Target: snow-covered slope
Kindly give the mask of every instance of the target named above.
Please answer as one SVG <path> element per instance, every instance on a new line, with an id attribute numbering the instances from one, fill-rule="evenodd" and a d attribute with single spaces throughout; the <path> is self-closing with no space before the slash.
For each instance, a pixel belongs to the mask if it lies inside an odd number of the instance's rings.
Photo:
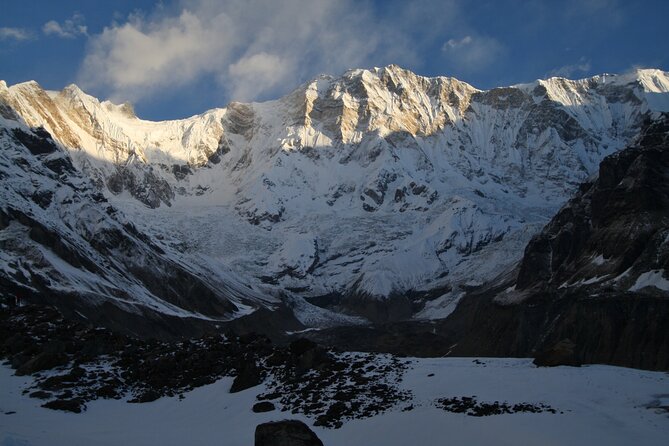
<path id="1" fill-rule="evenodd" d="M 409 316 L 444 317 L 467 286 L 479 284 L 512 267 L 518 261 L 528 240 L 563 204 L 581 181 L 594 174 L 601 159 L 627 145 L 637 134 L 644 119 L 655 112 L 669 110 L 669 74 L 658 70 L 639 70 L 622 76 L 606 75 L 576 81 L 554 78 L 484 92 L 451 77 L 425 78 L 393 65 L 381 69 L 349 71 L 339 78 L 321 76 L 277 101 L 248 104 L 235 103 L 182 120 L 150 123 L 135 117 L 130 106 L 99 102 L 72 85 L 60 92 L 45 92 L 35 82 L 0 87 L 0 96 L 30 127 L 43 127 L 68 149 L 76 167 L 87 174 L 111 202 L 145 233 L 177 247 L 193 269 L 215 276 L 224 270 L 262 294 L 284 296 L 308 321 L 332 319 L 333 314 L 318 311 L 302 299 L 323 296 L 317 303 L 339 311 L 353 311 L 372 319 Z M 378 300 L 393 302 L 393 311 L 379 310 Z"/>
<path id="2" fill-rule="evenodd" d="M 117 326 L 121 330 L 136 334 L 151 335 L 151 329 L 170 318 L 166 333 L 192 333 L 192 327 L 181 330 L 180 324 L 187 319 L 225 321 L 247 313 L 256 307 L 277 303 L 234 280 L 234 274 L 219 269 L 216 275 L 207 275 L 203 270 L 189 266 L 190 258 L 180 254 L 178 247 L 149 237 L 134 225 L 123 212 L 111 205 L 90 179 L 74 168 L 68 153 L 42 129 L 32 129 L 0 102 L 0 256 L 0 293 L 20 299 L 29 298 L 58 305 L 94 322 Z M 132 323 L 133 316 L 144 321 L 144 328 Z"/>

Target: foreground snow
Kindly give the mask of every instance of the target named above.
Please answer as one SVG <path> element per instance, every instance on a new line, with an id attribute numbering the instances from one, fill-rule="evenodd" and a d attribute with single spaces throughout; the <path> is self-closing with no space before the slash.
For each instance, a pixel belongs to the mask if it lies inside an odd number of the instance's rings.
<path id="1" fill-rule="evenodd" d="M 664 445 L 669 434 L 669 415 L 646 407 L 669 399 L 669 375 L 661 372 L 651 372 L 607 366 L 536 368 L 526 359 L 482 359 L 476 362 L 470 358 L 439 358 L 435 359 L 412 359 L 412 368 L 406 372 L 401 386 L 413 392 L 413 411 L 401 411 L 408 403 L 401 403 L 393 410 L 372 418 L 350 421 L 338 430 L 312 428 L 326 445 L 444 445 L 515 445 L 519 444 L 622 445 Z M 185 399 L 163 398 L 152 403 L 130 404 L 121 401 L 101 400 L 90 403 L 87 412 L 80 414 L 61 413 L 39 407 L 39 401 L 20 394 L 29 378 L 15 377 L 7 366 L 0 366 L 0 446 L 53 445 L 106 445 L 252 445 L 255 425 L 266 421 L 290 418 L 301 419 L 311 425 L 313 421 L 301 416 L 276 411 L 262 414 L 250 412 L 256 396 L 262 389 L 254 388 L 235 394 L 227 393 L 233 379 L 227 378 L 185 394 Z M 505 401 L 512 403 L 545 403 L 556 409 L 558 413 L 520 413 L 477 418 L 443 411 L 433 405 L 435 398 L 473 396 L 482 402 Z"/>

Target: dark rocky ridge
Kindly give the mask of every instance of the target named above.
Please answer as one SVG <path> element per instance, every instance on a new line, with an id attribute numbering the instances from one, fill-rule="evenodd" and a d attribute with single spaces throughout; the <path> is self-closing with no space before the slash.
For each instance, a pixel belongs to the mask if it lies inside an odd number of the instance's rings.
<path id="1" fill-rule="evenodd" d="M 595 182 L 582 184 L 580 191 L 527 246 L 516 283 L 517 290 L 553 288 L 597 277 L 617 277 L 629 269 L 628 276 L 634 279 L 642 272 L 661 269 L 666 271 L 669 266 L 669 247 L 665 241 L 669 231 L 669 118 L 651 124 L 635 146 L 605 158 L 600 166 L 599 177 Z M 635 282 L 623 279 L 620 289 Z M 600 262 L 592 262 L 598 256 L 602 256 Z"/>
<path id="2" fill-rule="evenodd" d="M 585 363 L 603 363 L 651 369 L 669 370 L 669 292 L 658 288 L 635 286 L 642 274 L 655 270 L 664 275 L 669 267 L 669 115 L 649 124 L 636 145 L 606 158 L 601 164 L 598 180 L 583 185 L 576 195 L 528 245 L 516 278 L 501 279 L 497 287 L 489 287 L 465 298 L 450 317 L 442 323 L 441 330 L 451 334 L 454 345 L 452 355 L 531 356 L 569 338 L 574 344 L 574 354 Z M 512 292 L 507 287 L 516 285 Z"/>

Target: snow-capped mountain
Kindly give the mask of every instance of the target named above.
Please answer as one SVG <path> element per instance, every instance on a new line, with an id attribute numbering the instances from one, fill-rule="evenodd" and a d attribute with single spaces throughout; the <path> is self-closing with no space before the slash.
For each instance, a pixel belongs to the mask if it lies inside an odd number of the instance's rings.
<path id="1" fill-rule="evenodd" d="M 254 293 L 230 277 L 206 275 L 194 267 L 175 249 L 149 237 L 107 200 L 91 180 L 75 168 L 68 153 L 42 129 L 30 129 L 6 104 L 0 104 L 0 275 L 0 295 L 18 303 L 23 300 L 58 305 L 71 315 L 137 335 L 198 333 L 198 321 L 222 322 L 245 314 L 260 303 L 270 306 L 274 303 L 265 296 Z"/>
<path id="2" fill-rule="evenodd" d="M 8 167 L 16 157 L 12 131 L 42 128 L 68 153 L 57 156 L 72 159 L 73 169 L 144 235 L 196 276 L 206 278 L 212 289 L 234 285 L 237 305 L 251 309 L 284 299 L 305 326 L 361 321 L 345 313 L 377 320 L 411 317 L 432 318 L 447 316 L 464 291 L 514 267 L 532 235 L 555 214 L 582 182 L 595 173 L 601 160 L 632 142 L 646 119 L 669 108 L 669 74 L 658 70 L 640 70 L 624 75 L 603 75 L 576 81 L 557 78 L 483 91 L 450 77 L 424 78 L 394 65 L 379 69 L 350 71 L 338 78 L 321 76 L 277 101 L 247 104 L 236 103 L 182 120 L 153 122 L 137 119 L 130 106 L 101 102 L 72 85 L 59 92 L 45 91 L 34 82 L 0 87 L 5 145 L 5 190 L 14 190 L 18 173 Z M 1 274 L 7 276 L 18 253 L 3 254 Z M 76 226 L 79 211 L 61 200 L 56 208 L 68 210 Z M 43 260 L 67 277 L 57 257 Z M 10 194 L 3 198 L 3 210 L 16 198 Z M 56 212 L 48 203 L 43 212 Z M 96 294 L 106 300 L 107 291 Z"/>

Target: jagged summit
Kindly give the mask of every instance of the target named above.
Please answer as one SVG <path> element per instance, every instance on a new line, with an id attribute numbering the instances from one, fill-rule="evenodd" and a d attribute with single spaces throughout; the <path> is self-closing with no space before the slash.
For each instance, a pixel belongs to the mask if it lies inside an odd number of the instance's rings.
<path id="1" fill-rule="evenodd" d="M 646 120 L 663 111 L 668 102 L 669 74 L 658 70 L 640 70 L 620 76 L 601 76 L 575 81 L 557 78 L 483 91 L 454 78 L 420 76 L 394 65 L 381 68 L 352 70 L 339 77 L 319 76 L 279 99 L 262 103 L 235 103 L 184 119 L 156 122 L 138 119 L 127 106 L 97 100 L 71 85 L 60 92 L 46 92 L 34 83 L 0 88 L 0 111 L 4 110 L 2 126 L 11 129 L 19 119 L 30 129 L 44 128 L 65 151 L 73 164 L 101 193 L 165 251 L 176 250 L 197 273 L 224 282 L 232 278 L 249 286 L 250 292 L 287 300 L 305 325 L 351 322 L 350 313 L 374 320 L 445 316 L 465 291 L 514 266 L 530 236 L 554 214 L 583 180 L 596 173 L 601 160 L 632 142 Z"/>

